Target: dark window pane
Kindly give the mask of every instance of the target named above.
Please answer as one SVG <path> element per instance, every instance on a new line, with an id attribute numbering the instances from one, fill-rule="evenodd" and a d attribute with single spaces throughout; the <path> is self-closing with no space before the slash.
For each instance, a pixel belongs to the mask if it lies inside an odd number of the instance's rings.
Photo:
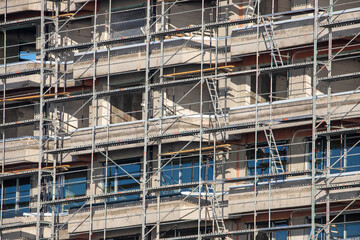
<path id="1" fill-rule="evenodd" d="M 18 216 L 25 212 L 29 212 L 30 196 L 30 178 L 23 178 L 19 179 L 13 179 L 4 181 L 4 216 L 5 218 Z M 18 192 L 18 197 L 17 195 Z"/>
<path id="2" fill-rule="evenodd" d="M 65 175 L 65 188 L 64 186 L 65 193 L 65 197 L 73 197 L 86 195 L 86 186 L 87 174 L 86 169 L 74 169 L 76 172 Z"/>
<path id="3" fill-rule="evenodd" d="M 113 13 L 111 17 L 111 24 L 112 38 L 118 38 L 136 35 L 140 35 L 143 34 L 141 28 L 145 26 L 146 23 L 145 18 L 146 13 L 145 8 L 137 8 L 137 9 L 118 12 L 119 13 Z"/>

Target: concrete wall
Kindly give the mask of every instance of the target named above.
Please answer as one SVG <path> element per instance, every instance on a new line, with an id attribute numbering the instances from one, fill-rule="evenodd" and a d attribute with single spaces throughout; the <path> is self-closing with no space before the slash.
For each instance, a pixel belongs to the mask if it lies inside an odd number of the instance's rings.
<path id="1" fill-rule="evenodd" d="M 337 61 L 332 64 L 332 74 L 333 76 L 351 73 L 354 72 L 358 72 L 359 70 L 360 63 L 356 60 L 344 60 L 342 61 Z M 331 83 L 331 87 L 332 93 L 344 92 L 356 89 L 359 86 L 360 82 L 360 78 L 355 78 L 357 79 L 353 79 L 336 82 Z M 330 84 L 326 82 L 320 82 L 318 87 L 318 91 L 325 94 L 327 93 L 327 88 Z M 319 73 L 319 77 L 326 77 L 328 73 L 325 68 L 325 72 L 324 70 Z"/>
<path id="2" fill-rule="evenodd" d="M 86 99 L 81 101 L 77 101 L 73 102 L 65 103 L 61 106 L 57 106 L 57 116 L 55 113 L 55 104 L 51 104 L 49 108 L 49 114 L 52 119 L 58 119 L 59 121 L 58 123 L 54 124 L 59 132 L 64 132 L 68 133 L 78 128 L 83 128 L 89 126 L 89 105 L 92 103 L 86 103 Z"/>
<path id="3" fill-rule="evenodd" d="M 306 68 L 304 69 L 300 69 L 290 70 L 289 73 L 289 90 L 288 94 L 290 99 L 301 98 L 311 96 L 311 92 L 312 92 L 311 88 L 312 78 L 312 69 L 310 68 Z M 305 60 L 308 61 L 308 59 Z"/>

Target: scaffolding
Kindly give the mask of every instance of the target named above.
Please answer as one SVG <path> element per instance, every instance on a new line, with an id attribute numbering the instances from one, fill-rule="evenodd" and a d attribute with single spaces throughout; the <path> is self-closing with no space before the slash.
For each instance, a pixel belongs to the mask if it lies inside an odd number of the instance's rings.
<path id="1" fill-rule="evenodd" d="M 359 143 L 359 78 L 360 3 L 348 0 L 306 1 L 299 6 L 293 1 L 287 5 L 279 0 L 153 0 L 143 1 L 85 0 L 39 0 L 35 2 L 1 0 L 1 32 L 0 60 L 1 64 L 2 146 L 0 217 L 0 239 L 9 239 L 294 239 L 300 236 L 304 239 L 340 239 L 359 237 L 360 219 L 351 214 L 360 214 Z"/>

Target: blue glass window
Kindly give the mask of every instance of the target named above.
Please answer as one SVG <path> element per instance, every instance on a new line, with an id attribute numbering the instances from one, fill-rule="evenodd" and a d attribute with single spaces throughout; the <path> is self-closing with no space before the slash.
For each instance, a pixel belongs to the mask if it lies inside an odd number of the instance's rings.
<path id="1" fill-rule="evenodd" d="M 78 167 L 69 169 L 69 171 L 59 174 L 56 185 L 56 198 L 59 199 L 79 197 L 86 195 L 87 187 L 87 167 Z M 85 201 L 81 202 L 78 202 L 60 205 L 59 204 L 57 212 L 67 212 L 70 208 L 74 208 L 79 207 L 85 204 Z M 48 200 L 52 200 L 53 185 L 49 186 L 49 191 Z M 49 207 L 48 211 L 51 211 Z"/>
<path id="2" fill-rule="evenodd" d="M 4 216 L 7 217 L 15 217 L 16 215 L 16 200 L 17 184 L 17 180 L 15 179 L 10 179 L 12 180 L 8 180 L 4 181 L 4 206 L 5 212 Z"/>
<path id="3" fill-rule="evenodd" d="M 87 178 L 87 174 L 86 169 L 72 169 L 73 172 L 65 175 L 64 193 L 64 197 L 67 198 L 82 196 L 86 195 Z"/>
<path id="4" fill-rule="evenodd" d="M 108 175 L 107 176 L 107 183 L 104 179 L 105 187 L 105 192 L 110 193 L 124 191 L 140 189 L 140 185 L 139 183 L 140 179 L 141 171 L 140 159 L 136 158 L 138 159 L 134 159 L 120 160 L 116 161 L 116 164 L 109 161 L 107 167 L 104 168 L 104 176 Z M 116 197 L 108 200 L 110 201 L 127 201 L 132 200 L 139 199 L 139 194 L 133 194 L 131 195 Z"/>
<path id="5" fill-rule="evenodd" d="M 279 240 L 287 240 L 288 238 L 289 231 L 287 230 L 283 230 L 285 231 L 277 231 L 273 233 L 274 239 Z M 288 221 L 286 220 L 282 220 L 284 221 L 273 221 L 273 226 L 278 227 L 284 227 L 288 226 Z"/>
<path id="6" fill-rule="evenodd" d="M 30 187 L 31 189 L 30 182 L 30 178 L 22 178 L 18 180 L 19 182 L 19 194 L 18 207 L 18 211 L 21 215 L 23 213 L 27 213 L 31 210 L 29 208 L 30 200 Z"/>
<path id="7" fill-rule="evenodd" d="M 331 168 L 330 173 L 338 173 L 346 171 L 360 171 L 360 164 L 358 158 L 360 155 L 360 138 L 356 136 L 350 135 L 340 135 L 342 136 L 331 137 L 330 142 L 330 162 Z M 319 138 L 316 142 L 316 169 L 325 169 L 327 162 L 327 142 L 326 138 Z M 309 145 L 308 149 L 311 150 L 311 139 L 308 143 Z M 311 154 L 309 157 L 309 162 L 311 162 Z"/>
<path id="8" fill-rule="evenodd" d="M 270 153 L 268 145 L 266 143 L 262 143 L 258 145 L 257 157 L 256 166 L 256 171 L 257 175 L 261 175 L 273 173 L 276 173 L 275 168 L 275 166 L 270 164 Z M 252 148 L 247 151 L 247 175 L 250 176 L 254 176 L 255 174 L 255 150 L 253 145 Z M 287 142 L 278 142 L 277 147 L 283 167 L 285 172 L 287 171 L 287 151 L 288 147 L 286 143 Z M 262 181 L 268 181 L 267 179 L 263 179 Z"/>
<path id="9" fill-rule="evenodd" d="M 342 235 L 346 234 L 346 238 L 351 238 L 360 237 L 360 221 L 357 222 L 347 223 L 344 225 L 344 234 Z"/>
<path id="10" fill-rule="evenodd" d="M 360 171 L 360 164 L 359 160 L 360 152 L 360 138 L 356 136 L 346 135 L 345 142 L 346 150 L 344 158 L 344 165 L 345 171 Z"/>
<path id="11" fill-rule="evenodd" d="M 19 179 L 12 179 L 4 181 L 4 213 L 3 217 L 8 218 L 17 216 L 21 216 L 24 213 L 30 212 L 29 206 L 30 204 L 30 178 L 21 178 Z"/>
<path id="12" fill-rule="evenodd" d="M 353 214 L 348 214 L 339 216 L 335 219 L 334 220 L 332 219 L 336 216 L 331 216 L 330 220 L 333 220 L 330 230 L 331 232 L 331 239 L 351 239 L 360 237 L 360 216 L 357 212 Z M 325 231 L 321 231 L 323 232 L 319 235 L 318 239 L 326 239 L 326 235 Z M 325 217 L 320 218 L 315 221 L 322 224 L 326 223 Z"/>
<path id="13" fill-rule="evenodd" d="M 164 160 L 162 164 L 167 164 L 166 165 L 162 167 L 161 178 L 161 186 L 167 186 L 185 183 L 198 182 L 199 180 L 199 158 L 189 158 L 183 157 L 185 158 L 174 160 L 168 163 L 168 160 Z M 213 179 L 213 160 L 209 159 L 203 162 L 201 172 L 201 179 L 205 181 Z M 163 195 L 177 194 L 181 191 L 188 191 L 192 189 L 184 189 L 180 190 L 167 191 L 162 192 Z"/>
<path id="14" fill-rule="evenodd" d="M 284 230 L 282 231 L 275 231 L 270 233 L 264 232 L 259 232 L 257 236 L 256 235 L 256 239 L 266 240 L 270 239 L 283 240 L 287 240 L 288 238 L 289 232 L 288 230 Z M 269 225 L 269 222 L 257 222 L 255 226 L 259 229 L 264 228 L 268 228 L 269 226 L 274 227 L 285 227 L 289 225 L 289 223 L 288 219 L 283 219 L 285 220 L 272 220 Z M 253 240 L 254 238 L 253 233 L 251 233 L 247 235 L 247 239 L 249 240 Z M 248 223 L 247 226 L 248 229 L 254 229 L 254 223 Z"/>

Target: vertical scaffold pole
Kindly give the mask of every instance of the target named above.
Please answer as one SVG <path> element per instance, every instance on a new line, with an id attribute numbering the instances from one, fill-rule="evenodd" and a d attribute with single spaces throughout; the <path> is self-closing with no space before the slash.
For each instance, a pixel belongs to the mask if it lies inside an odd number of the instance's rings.
<path id="1" fill-rule="evenodd" d="M 146 199 L 147 191 L 146 187 L 147 181 L 147 164 L 148 152 L 147 154 L 148 146 L 148 131 L 149 125 L 148 127 L 149 109 L 149 84 L 150 78 L 149 80 L 150 68 L 150 42 L 151 38 L 150 37 L 151 31 L 150 27 L 151 13 L 151 0 L 147 0 L 146 28 L 146 65 L 145 74 L 144 109 L 144 151 L 143 156 L 142 189 L 142 228 L 141 235 L 143 240 L 145 240 L 146 234 L 146 207 L 147 209 L 146 203 Z"/>
<path id="2" fill-rule="evenodd" d="M 108 143 L 109 141 L 110 132 L 111 116 L 111 103 L 110 105 L 111 98 L 109 95 L 106 99 L 106 121 L 107 125 L 106 130 L 106 137 Z M 105 175 L 103 192 L 106 194 L 108 193 L 108 171 L 109 171 L 108 167 L 109 151 L 108 146 L 105 150 Z M 110 53 L 110 46 L 107 46 L 107 65 L 108 63 L 107 70 L 108 70 L 107 75 L 107 89 L 106 89 L 109 93 L 110 89 L 110 74 L 111 70 Z M 112 0 L 109 0 L 108 5 L 109 3 L 108 12 L 108 33 L 107 31 L 108 36 L 108 40 L 110 40 L 111 36 L 111 32 L 112 12 Z M 104 199 L 104 225 L 103 238 L 106 239 L 107 233 L 107 212 L 108 210 L 107 199 Z"/>
<path id="3" fill-rule="evenodd" d="M 3 88 L 2 107 L 2 124 L 6 124 L 6 105 L 5 101 L 6 97 L 6 78 L 2 79 Z M 6 155 L 5 150 L 6 145 L 5 140 L 6 135 L 5 133 L 5 129 L 3 129 L 2 132 L 2 162 L 1 171 L 3 175 L 5 171 L 5 159 Z M 4 73 L 8 72 L 7 71 L 7 59 L 6 61 L 7 53 L 7 33 L 6 29 L 4 30 L 3 31 L 3 36 L 4 42 L 3 55 Z M 3 223 L 3 219 L 4 195 L 4 181 L 2 177 L 1 182 L 1 189 L 0 210 L 0 225 L 1 227 Z M 5 0 L 5 4 L 4 9 L 5 7 L 4 16 L 4 21 L 6 24 L 7 20 L 7 0 Z M 4 238 L 3 237 L 2 234 L 2 230 L 0 233 L 0 239 Z"/>
<path id="4" fill-rule="evenodd" d="M 199 181 L 198 190 L 199 194 L 198 201 L 198 239 L 200 240 L 201 238 L 201 203 L 202 181 L 202 175 L 201 177 L 202 169 L 202 153 L 203 131 L 203 94 L 204 76 L 203 72 L 204 66 L 204 44 L 205 18 L 204 20 L 205 14 L 205 5 L 204 0 L 202 0 L 201 17 L 202 21 L 201 34 L 202 38 L 201 43 L 201 73 L 200 78 L 201 76 L 200 91 L 200 121 L 199 152 Z M 205 231 L 206 233 L 206 228 Z"/>
<path id="5" fill-rule="evenodd" d="M 258 143 L 257 145 L 258 139 L 258 129 L 259 125 L 258 114 L 258 103 L 259 93 L 258 89 L 259 85 L 259 78 L 260 74 L 259 67 L 259 56 L 260 34 L 260 0 L 258 5 L 257 12 L 257 37 L 256 64 L 256 81 L 255 85 L 256 89 L 255 100 L 255 137 L 254 135 L 255 141 L 254 139 L 255 143 L 254 150 L 255 148 L 254 160 L 255 164 L 254 175 L 254 224 L 253 239 L 256 240 L 257 232 L 257 223 L 256 225 L 257 219 L 257 183 L 258 179 L 257 172 L 257 157 Z"/>
<path id="6" fill-rule="evenodd" d="M 42 185 L 41 187 L 42 179 L 42 164 L 44 156 L 43 149 L 43 120 L 43 98 L 45 75 L 44 76 L 45 50 L 45 10 L 45 6 L 46 0 L 41 0 L 41 12 L 40 35 L 40 84 L 39 115 L 39 149 L 38 168 L 37 191 L 37 207 L 36 236 L 36 240 L 40 240 L 42 238 L 41 219 L 41 209 L 42 211 L 41 199 Z"/>
<path id="7" fill-rule="evenodd" d="M 326 138 L 326 144 L 327 142 L 326 151 L 326 183 L 328 187 L 330 183 L 329 176 L 330 178 L 331 156 L 331 138 L 329 134 Z M 333 41 L 332 36 L 333 38 L 333 32 L 331 27 L 329 27 L 328 30 L 329 37 L 328 44 L 328 77 L 332 77 L 332 53 Z M 326 230 L 325 228 L 326 236 L 326 240 L 330 240 L 330 223 L 329 225 L 330 219 L 330 192 L 327 188 L 326 193 Z M 331 82 L 329 82 L 328 90 L 327 95 L 327 124 L 326 122 L 327 131 L 331 131 Z M 329 0 L 328 22 L 331 23 L 333 22 L 333 0 Z"/>
<path id="8" fill-rule="evenodd" d="M 318 4 L 318 0 L 314 0 L 314 17 L 313 36 L 314 44 L 313 55 L 314 60 L 313 65 L 313 70 L 312 93 L 312 150 L 311 154 L 312 158 L 311 166 L 312 174 L 311 183 L 312 181 L 311 190 L 311 239 L 314 239 L 315 235 L 315 214 L 316 216 L 315 208 L 316 200 L 315 202 L 316 194 L 316 189 L 315 185 L 316 183 L 315 179 L 316 169 L 315 170 L 316 164 L 316 140 L 317 136 L 316 129 L 316 123 L 317 119 L 316 114 L 316 104 L 317 78 L 317 54 L 318 48 L 317 44 L 318 38 L 318 11 L 319 7 Z"/>
<path id="9" fill-rule="evenodd" d="M 162 135 L 163 133 L 163 128 L 162 130 L 163 124 L 163 111 L 164 97 L 164 93 L 163 89 L 160 89 L 159 92 L 159 108 L 158 106 L 159 112 L 159 134 Z M 163 74 L 164 76 L 164 38 L 161 38 L 160 41 L 160 73 L 159 71 L 160 77 L 160 84 L 162 84 L 164 79 Z M 161 187 L 161 177 L 162 171 L 160 170 L 161 168 L 162 156 L 161 158 L 162 148 L 162 141 L 160 138 L 158 141 L 158 160 L 157 164 L 158 174 L 157 179 L 158 177 L 158 187 Z M 160 206 L 161 195 L 160 191 L 157 195 L 157 217 L 156 236 L 156 240 L 160 239 L 160 225 L 161 221 Z M 165 31 L 165 1 L 161 1 L 161 31 Z"/>
<path id="10" fill-rule="evenodd" d="M 94 166 L 95 142 L 96 134 L 95 130 L 97 119 L 97 115 L 98 109 L 97 109 L 96 86 L 96 72 L 97 74 L 96 65 L 97 42 L 97 14 L 98 0 L 94 0 L 94 8 L 93 31 L 93 64 L 92 99 L 92 140 L 91 155 L 90 178 L 90 190 L 89 213 L 89 240 L 93 239 L 92 238 L 93 230 L 93 216 L 94 214 L 93 207 L 95 191 L 94 180 Z"/>
<path id="11" fill-rule="evenodd" d="M 55 6 L 55 17 L 54 21 L 55 33 L 55 42 L 54 46 L 58 48 L 59 38 L 59 16 L 60 6 L 61 6 L 59 1 L 53 3 Z M 59 159 L 59 154 L 55 154 L 53 160 L 52 183 L 52 200 L 55 201 L 56 199 L 56 191 L 57 175 L 56 170 L 57 162 Z M 58 121 L 59 116 L 58 115 L 58 106 L 59 105 L 55 104 L 53 118 L 55 119 L 56 123 L 53 130 L 54 132 L 54 144 L 53 148 L 55 151 L 58 147 L 58 130 L 59 130 L 57 126 L 60 126 L 60 121 Z M 56 52 L 54 58 L 55 62 L 55 70 L 54 74 L 55 84 L 55 94 L 54 99 L 58 98 L 58 89 L 60 78 L 59 80 L 59 58 Z M 58 207 L 54 206 L 51 206 L 52 213 L 51 232 L 51 239 L 57 239 L 56 223 L 57 225 L 57 216 L 56 216 Z"/>

